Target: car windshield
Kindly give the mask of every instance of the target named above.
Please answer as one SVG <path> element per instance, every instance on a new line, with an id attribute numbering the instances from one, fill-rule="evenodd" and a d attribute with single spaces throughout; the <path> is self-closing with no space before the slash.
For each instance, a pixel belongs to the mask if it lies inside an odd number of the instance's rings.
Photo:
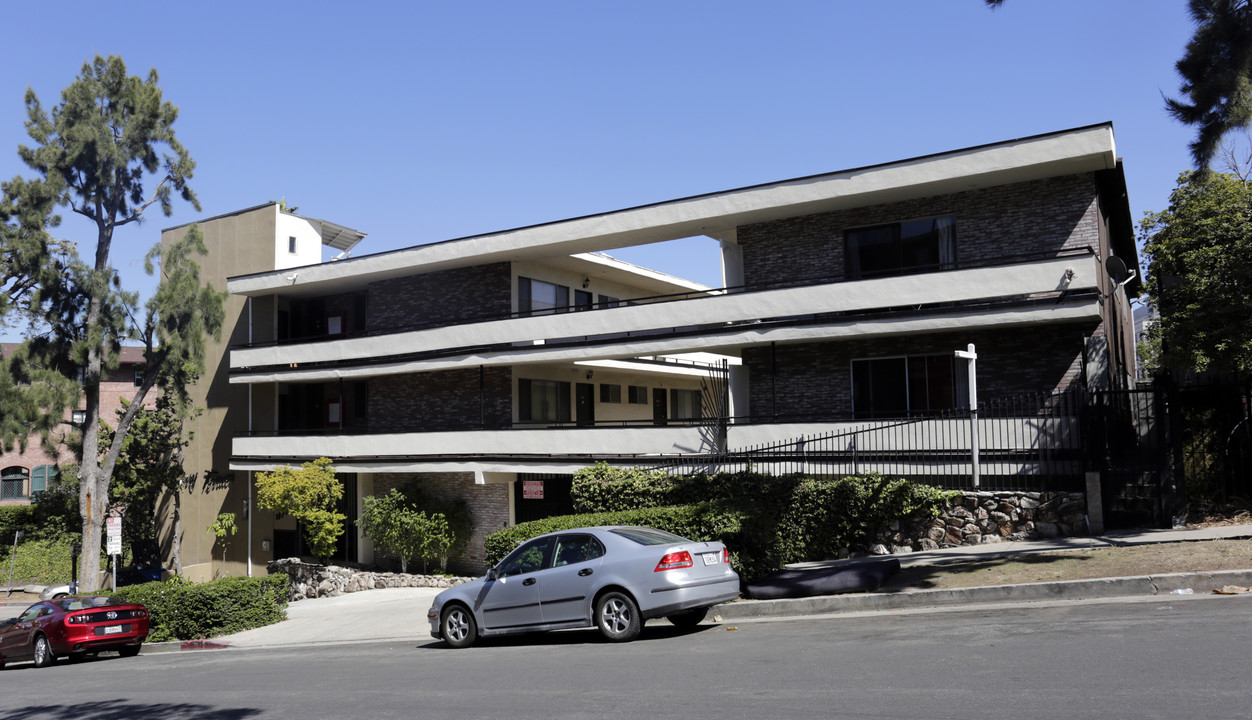
<path id="1" fill-rule="evenodd" d="M 611 532 L 645 546 L 692 542 L 687 539 L 672 533 L 651 528 L 637 527 L 612 528 Z"/>
<path id="2" fill-rule="evenodd" d="M 120 600 L 115 597 L 109 596 L 92 596 L 88 597 L 69 597 L 51 601 L 65 611 L 71 611 L 87 609 L 95 607 L 100 607 L 125 604 Z"/>

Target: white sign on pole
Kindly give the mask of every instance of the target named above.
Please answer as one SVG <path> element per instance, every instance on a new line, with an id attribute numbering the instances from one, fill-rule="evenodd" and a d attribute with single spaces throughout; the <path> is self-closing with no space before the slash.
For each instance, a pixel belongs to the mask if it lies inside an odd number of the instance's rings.
<path id="1" fill-rule="evenodd" d="M 122 517 L 107 517 L 106 522 L 107 542 L 106 553 L 109 555 L 120 555 L 122 551 L 121 534 Z"/>

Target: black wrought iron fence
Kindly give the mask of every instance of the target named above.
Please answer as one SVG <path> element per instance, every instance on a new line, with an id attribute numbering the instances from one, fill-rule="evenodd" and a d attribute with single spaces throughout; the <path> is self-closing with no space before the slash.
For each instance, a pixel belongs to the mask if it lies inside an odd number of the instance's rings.
<path id="1" fill-rule="evenodd" d="M 968 410 L 954 410 L 917 417 L 841 423 L 829 433 L 798 437 L 781 442 L 737 449 L 726 453 L 686 457 L 653 466 L 675 474 L 753 471 L 771 475 L 798 473 L 820 476 L 838 476 L 877 473 L 954 489 L 974 489 L 975 462 L 979 471 L 977 489 L 1038 491 L 1082 489 L 1084 467 L 1081 431 L 1083 399 L 1080 389 L 1057 394 L 1000 398 L 981 403 L 976 423 L 979 449 L 976 461 L 972 450 L 975 425 Z"/>

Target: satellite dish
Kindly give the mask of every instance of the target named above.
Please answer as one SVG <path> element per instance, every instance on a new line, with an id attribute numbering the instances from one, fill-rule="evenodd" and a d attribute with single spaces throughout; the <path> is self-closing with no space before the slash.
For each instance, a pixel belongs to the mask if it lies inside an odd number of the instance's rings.
<path id="1" fill-rule="evenodd" d="M 1128 269 L 1124 261 L 1118 257 L 1110 255 L 1105 262 L 1105 268 L 1107 273 L 1113 281 L 1115 285 L 1120 285 L 1126 282 L 1130 277 Z"/>

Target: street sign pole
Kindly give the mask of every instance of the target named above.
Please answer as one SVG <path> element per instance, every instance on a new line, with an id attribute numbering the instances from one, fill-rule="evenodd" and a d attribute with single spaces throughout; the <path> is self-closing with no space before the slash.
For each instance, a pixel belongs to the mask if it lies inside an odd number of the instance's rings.
<path id="1" fill-rule="evenodd" d="M 20 530 L 16 530 L 12 554 L 11 555 L 11 562 L 6 599 L 11 595 L 12 589 L 12 580 L 14 569 L 15 560 L 18 541 L 23 535 L 24 531 Z"/>
<path id="2" fill-rule="evenodd" d="M 107 552 L 111 557 L 113 589 L 115 593 L 117 589 L 117 570 L 118 558 L 121 553 L 121 531 L 122 517 L 119 512 L 118 514 L 112 514 L 106 519 L 107 539 Z"/>
<path id="3" fill-rule="evenodd" d="M 970 418 L 972 477 L 972 484 L 975 489 L 980 488 L 979 435 L 976 364 L 977 356 L 975 345 L 971 343 L 967 347 L 966 351 L 955 351 L 955 357 L 968 360 L 968 387 Z"/>

